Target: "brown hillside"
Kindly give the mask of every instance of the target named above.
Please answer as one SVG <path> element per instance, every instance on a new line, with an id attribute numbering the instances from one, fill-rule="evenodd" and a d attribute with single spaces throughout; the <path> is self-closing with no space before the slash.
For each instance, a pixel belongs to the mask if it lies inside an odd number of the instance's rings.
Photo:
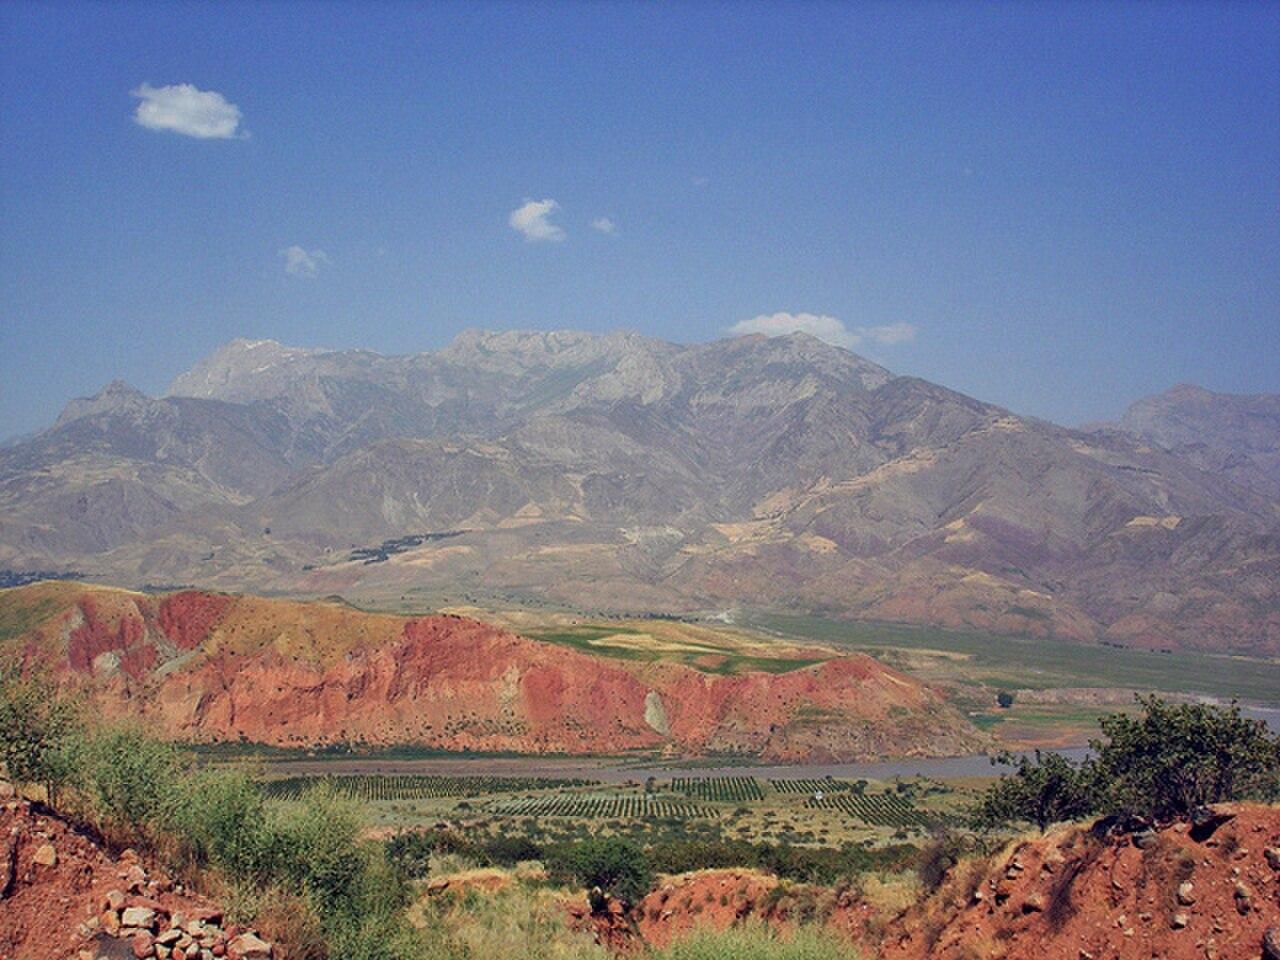
<path id="1" fill-rule="evenodd" d="M 1140 958 L 1244 960 L 1261 957 L 1264 933 L 1280 925 L 1280 808 L 1243 805 L 1218 808 L 1232 817 L 1209 836 L 1197 836 L 1182 822 L 1150 834 L 1101 840 L 1082 827 L 1070 827 L 1019 844 L 981 869 L 960 869 L 941 889 L 892 924 L 881 952 L 885 960 L 968 960 L 979 957 L 1006 960 L 1136 960 Z"/>
<path id="2" fill-rule="evenodd" d="M 775 760 L 854 759 L 896 754 L 942 754 L 974 750 L 982 741 L 970 725 L 927 687 L 864 656 L 834 657 L 783 673 L 712 674 L 674 663 L 610 659 L 532 640 L 480 622 L 452 616 L 409 618 L 365 613 L 340 604 L 296 602 L 194 592 L 154 595 L 66 583 L 49 583 L 0 592 L 0 627 L 28 660 L 40 660 L 92 696 L 105 713 L 141 717 L 176 739 L 206 742 L 244 740 L 282 745 L 345 743 L 416 744 L 448 750 L 589 753 L 658 749 L 690 755 L 734 750 Z"/>

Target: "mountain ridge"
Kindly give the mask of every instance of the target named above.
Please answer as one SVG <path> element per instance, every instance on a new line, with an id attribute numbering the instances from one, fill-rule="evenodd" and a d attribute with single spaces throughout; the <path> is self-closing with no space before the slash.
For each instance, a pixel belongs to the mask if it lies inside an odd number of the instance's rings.
<path id="1" fill-rule="evenodd" d="M 897 375 L 848 351 L 801 334 L 772 338 L 756 335 L 682 346 L 623 331 L 607 334 L 472 331 L 434 352 L 398 356 L 289 347 L 270 341 L 234 340 L 178 378 L 165 397 L 148 398 L 120 386 L 73 404 L 55 427 L 0 453 L 0 565 L 44 570 L 67 564 L 117 583 L 184 582 L 235 590 L 250 586 L 310 595 L 347 591 L 389 597 L 421 589 L 480 590 L 575 608 L 645 612 L 762 606 L 1163 648 L 1183 645 L 1257 653 L 1280 653 L 1280 497 L 1179 444 L 1171 448 L 1124 429 L 1075 430 L 1010 412 L 921 379 Z M 454 532 L 371 563 L 347 559 L 355 549 L 440 530 Z M 1267 450 L 1267 423 L 1250 433 Z"/>

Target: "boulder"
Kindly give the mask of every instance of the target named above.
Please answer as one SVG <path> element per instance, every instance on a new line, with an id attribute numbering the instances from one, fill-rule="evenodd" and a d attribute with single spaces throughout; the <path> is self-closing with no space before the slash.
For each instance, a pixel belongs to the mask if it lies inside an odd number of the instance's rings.
<path id="1" fill-rule="evenodd" d="M 34 863 L 41 866 L 50 867 L 56 866 L 58 858 L 56 849 L 52 844 L 46 843 L 39 846 L 34 853 L 32 859 Z"/>
<path id="2" fill-rule="evenodd" d="M 120 920 L 122 926 L 149 929 L 156 923 L 156 911 L 149 907 L 133 906 L 127 908 L 122 912 Z"/>
<path id="3" fill-rule="evenodd" d="M 1211 837 L 1218 828 L 1236 817 L 1235 812 L 1207 806 L 1199 806 L 1192 810 L 1190 816 L 1191 825 L 1190 836 L 1198 842 L 1203 842 Z"/>
<path id="4" fill-rule="evenodd" d="M 1280 960 L 1280 927 L 1271 927 L 1265 932 L 1262 942 L 1262 956 L 1263 960 Z"/>
<path id="5" fill-rule="evenodd" d="M 271 953 L 271 946 L 252 933 L 244 933 L 234 938 L 227 946 L 227 955 L 233 960 L 269 960 Z"/>

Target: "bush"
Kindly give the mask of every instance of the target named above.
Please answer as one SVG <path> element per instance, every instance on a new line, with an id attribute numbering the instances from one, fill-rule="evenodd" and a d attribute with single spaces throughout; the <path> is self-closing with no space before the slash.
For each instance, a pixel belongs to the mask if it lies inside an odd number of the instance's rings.
<path id="1" fill-rule="evenodd" d="M 634 904 L 648 891 L 653 881 L 653 874 L 644 850 L 629 841 L 613 837 L 589 839 L 569 847 L 553 850 L 549 858 L 550 873 L 559 878 L 575 882 L 591 891 L 597 889 L 628 904 Z"/>
<path id="2" fill-rule="evenodd" d="M 979 829 L 997 829 L 1019 822 L 1032 822 L 1043 832 L 1050 824 L 1086 816 L 1096 811 L 1096 779 L 1092 765 L 1076 766 L 1060 754 L 1035 752 L 1034 758 L 1022 756 L 1015 759 L 1006 752 L 992 761 L 1015 766 L 1013 773 L 1004 776 L 987 791 L 971 815 L 972 824 Z"/>
<path id="3" fill-rule="evenodd" d="M 0 663 L 0 757 L 10 778 L 19 783 L 33 783 L 44 787 L 51 805 L 56 803 L 58 789 L 68 782 L 75 768 L 72 748 L 80 723 L 78 705 L 60 691 L 48 677 L 39 673 L 25 675 L 17 658 L 4 658 Z"/>
<path id="4" fill-rule="evenodd" d="M 174 817 L 174 824 L 179 836 L 182 853 L 190 864 L 202 866 L 210 864 L 222 869 L 229 877 L 259 881 L 267 880 L 267 871 L 263 862 L 263 828 L 266 818 L 264 797 L 253 781 L 241 771 L 221 770 L 204 770 L 189 779 Z"/>
<path id="5" fill-rule="evenodd" d="M 998 706 L 1003 709 L 1010 709 L 1013 705 L 1015 701 L 1015 695 L 1010 691 L 1002 690 L 998 692 L 996 699 Z"/>
<path id="6" fill-rule="evenodd" d="M 433 851 L 432 838 L 429 834 L 417 831 L 406 831 L 395 835 L 387 841 L 387 858 L 400 875 L 408 879 L 421 879 L 429 874 L 431 855 Z"/>
<path id="7" fill-rule="evenodd" d="M 1197 704 L 1170 704 L 1154 696 L 1139 699 L 1144 712 L 1136 718 L 1117 713 L 1100 721 L 1103 738 L 1090 743 L 1097 756 L 1098 781 L 1108 812 L 1159 820 L 1185 816 L 1195 806 L 1233 800 L 1271 800 L 1280 795 L 1280 739 L 1270 735 L 1264 723 L 1242 717 L 1236 704 L 1227 709 Z"/>
<path id="8" fill-rule="evenodd" d="M 80 792 L 88 814 L 102 832 L 115 842 L 155 845 L 173 828 L 183 794 L 182 784 L 188 776 L 188 764 L 181 753 L 171 745 L 154 739 L 136 725 L 104 728 L 85 737 L 75 750 L 74 757 L 80 772 Z"/>

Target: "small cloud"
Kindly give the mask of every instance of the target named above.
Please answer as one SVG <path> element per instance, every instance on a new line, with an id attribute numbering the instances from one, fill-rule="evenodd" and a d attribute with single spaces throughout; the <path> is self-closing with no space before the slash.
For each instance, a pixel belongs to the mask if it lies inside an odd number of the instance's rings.
<path id="1" fill-rule="evenodd" d="M 604 217 L 593 219 L 591 223 L 592 228 L 604 234 L 612 234 L 616 232 L 616 225 L 610 218 Z"/>
<path id="2" fill-rule="evenodd" d="M 247 138 L 248 134 L 238 129 L 242 116 L 239 107 L 227 101 L 220 93 L 200 90 L 190 83 L 158 87 L 144 83 L 130 93 L 141 101 L 134 112 L 134 119 L 137 124 L 151 130 L 172 132 L 200 139 L 222 139 Z"/>
<path id="3" fill-rule="evenodd" d="M 705 176 L 698 175 L 691 177 L 692 185 L 699 188 L 707 186 L 710 182 L 710 178 Z"/>
<path id="4" fill-rule="evenodd" d="M 285 261 L 285 272 L 291 276 L 307 279 L 315 279 L 318 275 L 322 266 L 331 263 L 330 259 L 324 251 L 318 249 L 309 251 L 296 244 L 278 251 Z"/>
<path id="5" fill-rule="evenodd" d="M 832 316 L 803 313 L 778 312 L 770 315 L 760 315 L 750 319 L 738 321 L 729 328 L 732 334 L 763 334 L 767 336 L 779 336 L 798 332 L 805 333 L 838 346 L 851 348 L 860 342 L 860 336 L 846 328 L 842 321 Z"/>
<path id="6" fill-rule="evenodd" d="M 560 207 L 555 200 L 545 199 L 539 201 L 529 200 L 510 214 L 509 221 L 511 228 L 523 235 L 526 241 L 533 242 L 543 241 L 552 242 L 564 241 L 566 234 L 562 228 L 550 222 L 549 216 Z"/>
<path id="7" fill-rule="evenodd" d="M 916 335 L 916 327 L 912 324 L 904 322 L 899 322 L 892 324 L 860 328 L 860 333 L 868 339 L 882 345 L 893 345 L 914 340 Z"/>
<path id="8" fill-rule="evenodd" d="M 915 340 L 916 329 L 913 324 L 902 322 L 885 325 L 849 329 L 841 320 L 832 316 L 807 313 L 778 312 L 774 314 L 762 315 L 735 323 L 728 330 L 734 334 L 763 334 L 767 336 L 780 336 L 798 332 L 807 334 L 837 346 L 852 349 L 866 340 L 886 347 Z"/>

